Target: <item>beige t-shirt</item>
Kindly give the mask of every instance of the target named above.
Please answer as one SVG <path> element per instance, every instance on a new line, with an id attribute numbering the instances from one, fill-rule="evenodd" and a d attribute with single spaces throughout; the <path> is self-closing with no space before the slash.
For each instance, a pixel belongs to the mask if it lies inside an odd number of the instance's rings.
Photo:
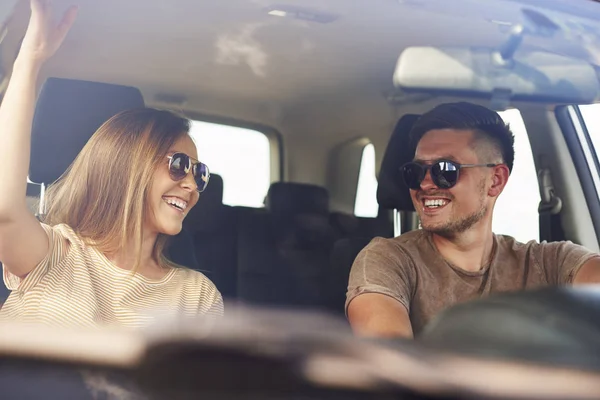
<path id="1" fill-rule="evenodd" d="M 544 286 L 572 283 L 574 276 L 583 264 L 597 255 L 581 246 L 568 242 L 537 243 L 533 241 L 523 245 L 510 236 L 494 235 L 494 249 L 490 264 L 475 272 L 465 271 L 446 261 L 437 250 L 430 233 L 423 230 L 416 230 L 392 239 L 376 238 L 360 252 L 352 267 L 346 301 L 346 311 L 350 302 L 357 296 L 364 293 L 379 293 L 392 297 L 405 306 L 408 311 L 414 333 L 418 333 L 432 317 L 451 305 L 484 296 L 492 293 L 534 288 Z"/>
<path id="2" fill-rule="evenodd" d="M 4 282 L 12 292 L 0 311 L 0 320 L 5 319 L 62 326 L 72 326 L 95 327 L 99 326 L 142 327 L 154 321 L 156 317 L 193 317 L 198 315 L 219 316 L 223 314 L 223 301 L 221 295 L 212 282 L 201 273 L 185 268 L 173 268 L 161 280 L 153 280 L 117 267 L 95 248 L 87 245 L 66 225 L 49 226 L 41 224 L 49 238 L 49 252 L 43 261 L 23 279 L 12 274 L 4 267 Z"/>

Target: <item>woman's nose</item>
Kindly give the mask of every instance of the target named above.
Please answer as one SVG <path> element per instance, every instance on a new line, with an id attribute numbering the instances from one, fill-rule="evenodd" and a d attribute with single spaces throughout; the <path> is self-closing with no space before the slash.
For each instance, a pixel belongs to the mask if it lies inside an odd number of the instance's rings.
<path id="1" fill-rule="evenodd" d="M 193 191 L 197 190 L 197 185 L 194 178 L 192 172 L 188 173 L 184 179 L 182 179 L 180 183 L 181 187 L 189 191 Z"/>

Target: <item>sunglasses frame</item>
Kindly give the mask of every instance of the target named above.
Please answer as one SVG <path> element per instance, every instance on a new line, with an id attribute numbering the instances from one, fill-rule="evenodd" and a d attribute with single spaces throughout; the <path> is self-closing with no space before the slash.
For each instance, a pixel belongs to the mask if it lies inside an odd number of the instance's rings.
<path id="1" fill-rule="evenodd" d="M 427 164 L 415 161 L 411 161 L 401 166 L 400 169 L 404 183 L 412 190 L 419 190 L 422 183 L 426 176 L 429 170 L 432 182 L 440 189 L 449 189 L 455 186 L 458 182 L 460 178 L 460 170 L 464 168 L 468 168 L 483 167 L 490 168 L 498 166 L 503 164 L 488 163 L 484 164 L 461 164 L 451 160 L 443 159 L 439 159 L 430 164 Z M 449 186 L 443 185 L 440 184 L 438 176 L 432 173 L 432 168 L 439 165 L 441 163 L 447 163 L 456 167 L 456 180 L 452 183 L 449 182 Z M 415 165 L 421 168 L 421 173 L 419 178 L 417 179 L 419 187 L 415 188 L 411 187 L 405 176 L 405 168 L 411 165 Z"/>
<path id="2" fill-rule="evenodd" d="M 209 167 L 205 164 L 191 157 L 185 153 L 181 152 L 177 152 L 166 156 L 169 160 L 168 166 L 169 174 L 172 180 L 176 182 L 183 180 L 191 172 L 194 178 L 196 185 L 196 190 L 200 193 L 206 190 L 210 180 L 210 171 Z M 188 165 L 185 169 L 186 173 L 182 178 L 177 179 L 173 176 L 172 169 L 173 159 L 181 155 L 187 157 L 188 161 Z M 206 180 L 202 189 L 200 187 L 198 184 L 196 175 L 194 173 L 194 167 L 196 167 L 196 172 L 198 164 L 199 165 L 203 166 L 206 171 Z"/>

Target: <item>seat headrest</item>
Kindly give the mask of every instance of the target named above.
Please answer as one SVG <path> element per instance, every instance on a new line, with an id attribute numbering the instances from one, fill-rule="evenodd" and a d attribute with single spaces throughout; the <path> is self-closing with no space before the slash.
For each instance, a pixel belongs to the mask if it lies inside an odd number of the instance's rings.
<path id="1" fill-rule="evenodd" d="M 382 162 L 378 182 L 377 199 L 381 209 L 396 209 L 400 211 L 415 211 L 410 195 L 409 189 L 405 184 L 403 180 L 400 168 L 406 163 L 412 160 L 414 156 L 415 150 L 409 142 L 409 135 L 413 125 L 418 119 L 420 115 L 408 114 L 402 117 L 397 123 L 388 143 Z"/>
<path id="2" fill-rule="evenodd" d="M 223 190 L 224 185 L 222 177 L 216 174 L 211 174 L 209 184 L 204 192 L 201 193 L 198 202 L 189 212 L 184 221 L 184 225 L 189 232 L 193 233 L 201 231 L 208 231 L 218 229 L 219 224 L 223 222 L 221 216 L 221 212 L 224 207 L 223 202 Z"/>
<path id="3" fill-rule="evenodd" d="M 103 123 L 119 112 L 129 109 L 144 107 L 144 101 L 140 91 L 136 88 L 102 83 L 55 78 L 49 78 L 43 85 L 36 107 L 32 130 L 31 159 L 29 177 L 32 182 L 51 184 L 60 177 L 74 160 L 89 139 Z"/>
<path id="4" fill-rule="evenodd" d="M 329 196 L 328 192 L 325 188 L 313 185 L 296 183 L 279 182 L 271 185 L 267 195 L 265 204 L 267 209 L 273 214 L 281 216 L 292 216 L 300 214 L 319 214 L 328 216 L 329 212 Z"/>

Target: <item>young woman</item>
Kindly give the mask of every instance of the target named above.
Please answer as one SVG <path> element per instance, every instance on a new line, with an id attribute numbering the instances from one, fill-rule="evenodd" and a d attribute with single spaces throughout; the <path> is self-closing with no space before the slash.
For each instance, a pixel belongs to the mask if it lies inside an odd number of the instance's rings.
<path id="1" fill-rule="evenodd" d="M 4 166 L 0 171 L 0 257 L 4 270 L 4 280 L 12 292 L 0 312 L 0 318 L 51 324 L 92 326 L 109 325 L 139 327 L 151 322 L 157 314 L 195 316 L 200 314 L 221 315 L 223 311 L 222 298 L 215 286 L 201 273 L 174 265 L 163 256 L 166 237 L 180 232 L 183 220 L 209 182 L 208 168 L 197 160 L 196 147 L 188 134 L 190 121 L 168 112 L 148 109 L 126 111 L 106 122 L 93 136 L 62 178 L 48 190 L 48 216 L 42 224 L 29 212 L 26 203 L 26 181 L 29 162 L 31 130 L 38 74 L 44 62 L 57 51 L 76 18 L 77 8 L 70 8 L 57 26 L 54 22 L 49 0 L 31 0 L 31 19 L 0 110 L 0 157 Z"/>

